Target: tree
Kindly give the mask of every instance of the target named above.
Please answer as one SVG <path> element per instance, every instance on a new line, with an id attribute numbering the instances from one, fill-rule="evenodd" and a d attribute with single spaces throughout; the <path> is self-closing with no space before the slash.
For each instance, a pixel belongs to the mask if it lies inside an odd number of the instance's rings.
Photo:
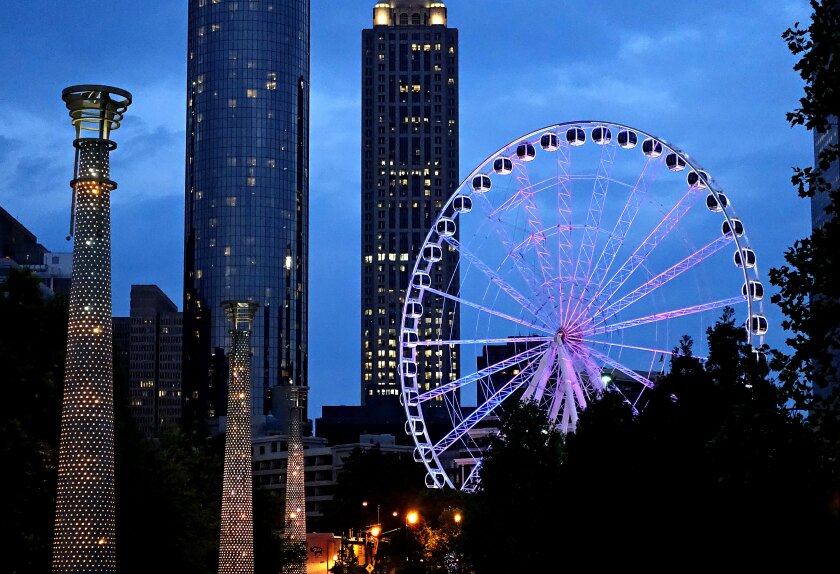
<path id="1" fill-rule="evenodd" d="M 771 283 L 780 289 L 770 300 L 780 307 L 785 316 L 783 326 L 789 333 L 787 341 L 790 351 L 774 353 L 772 366 L 779 371 L 780 382 L 792 406 L 807 414 L 806 424 L 819 440 L 822 460 L 830 479 L 826 497 L 835 521 L 840 519 L 840 369 L 840 262 L 840 191 L 823 177 L 829 168 L 837 169 L 840 154 L 836 142 L 824 148 L 816 159 L 815 167 L 795 168 L 792 181 L 801 197 L 813 197 L 819 193 L 828 194 L 827 223 L 812 230 L 811 236 L 797 241 L 785 254 L 786 264 L 770 271 Z M 792 53 L 800 57 L 795 68 L 805 82 L 805 92 L 796 109 L 786 116 L 791 125 L 803 125 L 819 134 L 837 130 L 840 111 L 840 67 L 837 62 L 840 51 L 840 5 L 834 0 L 812 1 L 811 23 L 803 29 L 798 22 L 782 34 Z"/>
<path id="2" fill-rule="evenodd" d="M 60 297 L 46 298 L 42 293 L 40 280 L 29 272 L 12 269 L 7 280 L 0 285 L 0 364 L 2 368 L 3 398 L 0 402 L 0 447 L 3 453 L 3 476 L 5 491 L 0 507 L 3 518 L 0 533 L 5 549 L 1 570 L 5 572 L 47 572 L 50 566 L 55 505 L 56 470 L 67 331 L 67 301 Z"/>
<path id="3" fill-rule="evenodd" d="M 557 571 L 556 549 L 548 541 L 556 535 L 559 525 L 566 523 L 564 504 L 568 493 L 564 465 L 566 452 L 561 433 L 548 422 L 546 411 L 534 403 L 516 401 L 500 414 L 500 434 L 492 440 L 483 460 L 478 491 L 467 502 L 463 531 L 465 548 L 479 572 Z"/>
<path id="4" fill-rule="evenodd" d="M 827 193 L 830 199 L 827 211 L 830 218 L 823 226 L 814 229 L 810 237 L 799 240 L 785 253 L 786 264 L 770 271 L 771 283 L 780 289 L 770 300 L 779 305 L 785 316 L 783 327 L 791 333 L 786 342 L 791 349 L 789 353 L 775 352 L 773 367 L 779 370 L 779 377 L 788 395 L 798 408 L 812 411 L 819 423 L 831 425 L 840 409 L 840 383 L 837 369 L 840 335 L 840 275 L 837 271 L 840 260 L 837 247 L 840 242 L 840 220 L 837 216 L 840 205 L 840 189 L 834 189 L 823 176 L 825 171 L 839 160 L 837 143 L 824 147 L 814 167 L 795 168 L 792 181 L 801 197 L 812 197 L 819 193 Z M 840 112 L 840 69 L 837 56 L 840 45 L 840 6 L 833 0 L 811 1 L 813 12 L 809 27 L 801 28 L 798 22 L 782 34 L 792 53 L 801 57 L 795 67 L 805 82 L 805 95 L 801 98 L 799 107 L 786 116 L 791 125 L 802 125 L 820 134 L 837 129 Z M 832 388 L 835 392 L 833 397 L 827 396 Z M 813 393 L 812 388 L 822 392 Z"/>

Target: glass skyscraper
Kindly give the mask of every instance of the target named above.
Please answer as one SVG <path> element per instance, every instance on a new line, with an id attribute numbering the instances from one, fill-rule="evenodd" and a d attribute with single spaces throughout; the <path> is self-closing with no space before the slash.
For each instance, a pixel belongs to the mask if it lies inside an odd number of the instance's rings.
<path id="1" fill-rule="evenodd" d="M 424 0 L 401 0 L 374 3 L 373 27 L 362 31 L 362 170 L 361 201 L 362 223 L 362 365 L 361 400 L 363 405 L 398 406 L 400 384 L 397 363 L 401 312 L 413 264 L 437 213 L 459 184 L 458 67 L 458 29 L 447 27 L 447 10 L 444 3 Z M 418 385 L 427 390 L 458 378 L 457 350 L 446 354 L 430 350 L 418 360 Z M 458 253 L 448 249 L 439 265 L 440 272 L 432 274 L 432 287 L 454 293 L 458 288 L 457 279 L 450 284 L 441 278 L 457 277 Z M 458 339 L 457 306 L 448 305 L 444 324 L 423 324 L 421 336 L 425 339 L 441 338 L 442 334 Z M 430 316 L 441 316 L 442 296 L 426 296 L 422 305 L 430 307 Z"/>
<path id="2" fill-rule="evenodd" d="M 252 412 L 255 422 L 270 412 L 273 395 L 276 415 L 285 417 L 284 393 L 273 390 L 280 386 L 307 384 L 309 41 L 310 8 L 308 0 L 190 0 L 188 32 L 184 316 L 184 381 L 185 415 L 191 421 L 225 414 L 227 370 L 225 352 L 230 342 L 222 302 L 229 300 L 249 300 L 260 305 L 252 328 Z"/>

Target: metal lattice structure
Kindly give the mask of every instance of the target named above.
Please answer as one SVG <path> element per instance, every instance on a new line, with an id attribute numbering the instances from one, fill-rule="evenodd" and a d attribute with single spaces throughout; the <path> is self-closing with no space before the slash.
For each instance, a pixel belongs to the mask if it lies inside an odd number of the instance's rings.
<path id="1" fill-rule="evenodd" d="M 112 131 L 118 128 L 124 113 L 132 100 L 130 93 L 117 88 L 97 85 L 80 85 L 66 88 L 62 94 L 76 131 L 74 178 L 71 182 L 73 197 L 71 217 L 71 236 L 75 229 L 59 457 L 52 571 L 56 573 L 116 573 L 112 332 L 110 194 L 118 185 L 110 179 L 109 153 L 117 147 L 109 138 Z"/>
<path id="2" fill-rule="evenodd" d="M 229 374 L 228 385 L 228 404 L 224 459 L 219 560 L 219 574 L 250 574 L 254 572 L 253 527 L 251 425 L 251 331 L 258 304 L 245 301 L 229 301 L 222 304 L 226 316 L 232 327 L 229 332 L 231 349 L 228 355 Z"/>
<path id="3" fill-rule="evenodd" d="M 482 452 L 495 430 L 494 411 L 508 400 L 532 400 L 542 404 L 551 422 L 563 432 L 575 431 L 578 414 L 610 385 L 637 410 L 644 407 L 647 392 L 666 371 L 669 356 L 684 334 L 693 337 L 695 354 L 703 355 L 706 328 L 714 324 L 724 307 L 732 307 L 744 324 L 745 338 L 759 349 L 768 326 L 762 308 L 764 289 L 743 224 L 723 190 L 695 159 L 663 139 L 621 124 L 585 121 L 549 126 L 516 139 L 484 160 L 451 196 L 432 223 L 416 261 L 406 294 L 400 337 L 399 365 L 407 432 L 416 440 L 415 459 L 426 466 L 428 487 L 454 486 L 470 491 L 477 485 Z M 443 384 L 419 376 L 418 361 L 457 354 L 461 362 L 461 377 Z M 452 426 L 440 436 L 431 436 L 424 421 L 431 408 L 447 410 Z M 450 310 L 457 310 L 461 330 L 439 338 L 434 326 L 446 325 Z M 460 257 L 459 273 L 448 276 L 440 263 L 448 252 Z M 440 299 L 447 301 L 442 314 L 436 311 Z M 475 398 L 475 408 L 463 407 Z M 446 288 L 436 288 L 442 278 Z"/>
<path id="4" fill-rule="evenodd" d="M 286 475 L 285 504 L 285 533 L 293 544 L 306 545 L 306 518 L 304 468 L 304 451 L 301 436 L 301 427 L 304 422 L 303 415 L 308 387 L 298 386 L 293 386 L 288 389 L 289 415 L 288 451 Z M 303 562 L 286 565 L 287 574 L 305 574 L 306 570 L 305 558 Z"/>

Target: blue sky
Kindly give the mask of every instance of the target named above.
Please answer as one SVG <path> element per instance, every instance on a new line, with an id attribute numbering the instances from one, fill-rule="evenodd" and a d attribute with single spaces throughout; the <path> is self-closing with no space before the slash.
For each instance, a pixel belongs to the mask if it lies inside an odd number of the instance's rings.
<path id="1" fill-rule="evenodd" d="M 810 231 L 808 203 L 798 198 L 789 183 L 791 166 L 811 164 L 813 151 L 810 133 L 788 127 L 784 117 L 802 94 L 802 83 L 791 69 L 794 63 L 779 35 L 795 21 L 808 21 L 807 1 L 626 2 L 454 0 L 448 2 L 450 25 L 460 28 L 461 172 L 463 177 L 492 152 L 521 135 L 545 125 L 580 119 L 602 119 L 634 126 L 669 140 L 698 159 L 736 202 L 765 275 L 770 267 L 781 265 L 785 248 Z M 131 283 L 157 283 L 181 306 L 186 25 L 186 2 L 155 0 L 136 2 L 34 0 L 8 3 L 0 21 L 0 161 L 0 204 L 34 232 L 54 252 L 72 249 L 65 239 L 69 217 L 73 134 L 59 93 L 70 84 L 101 83 L 125 87 L 136 100 L 115 139 L 121 147 L 112 155 L 112 173 L 121 186 L 113 197 L 114 312 L 127 315 Z M 311 164 L 310 375 L 313 417 L 323 404 L 356 404 L 359 393 L 359 222 L 360 30 L 370 25 L 373 0 L 312 0 Z M 770 309 L 771 345 L 783 344 L 779 312 Z"/>

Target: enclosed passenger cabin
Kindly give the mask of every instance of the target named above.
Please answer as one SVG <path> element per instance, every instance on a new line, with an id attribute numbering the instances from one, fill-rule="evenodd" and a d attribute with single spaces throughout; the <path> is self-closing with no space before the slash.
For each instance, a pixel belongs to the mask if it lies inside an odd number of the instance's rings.
<path id="1" fill-rule="evenodd" d="M 432 462 L 433 458 L 433 451 L 431 447 L 426 445 L 422 445 L 414 449 L 413 457 L 415 462 Z"/>
<path id="2" fill-rule="evenodd" d="M 739 237 L 744 234 L 744 229 L 743 225 L 740 220 L 736 219 L 732 219 L 731 222 L 732 222 L 731 227 L 729 220 L 723 222 L 722 227 L 722 232 L 724 235 L 728 235 L 732 232 L 734 227 L 734 234 Z"/>
<path id="3" fill-rule="evenodd" d="M 447 217 L 441 217 L 436 224 L 436 229 L 437 233 L 443 237 L 451 237 L 455 235 L 456 230 L 456 226 L 455 222 L 451 219 Z"/>
<path id="4" fill-rule="evenodd" d="M 566 139 L 568 143 L 572 146 L 579 146 L 584 144 L 586 140 L 586 136 L 584 130 L 579 127 L 574 127 L 567 130 L 566 135 Z"/>
<path id="5" fill-rule="evenodd" d="M 706 172 L 701 170 L 697 171 L 692 170 L 687 176 L 687 182 L 689 186 L 696 186 L 702 189 L 706 188 L 708 184 L 709 177 Z"/>
<path id="6" fill-rule="evenodd" d="M 762 315 L 753 315 L 750 320 L 750 332 L 754 335 L 762 336 L 766 334 L 768 330 L 768 322 L 766 318 Z"/>
<path id="7" fill-rule="evenodd" d="M 402 361 L 400 364 L 400 374 L 404 377 L 408 377 L 413 378 L 417 376 L 417 366 L 416 362 L 410 361 Z"/>
<path id="8" fill-rule="evenodd" d="M 452 205 L 454 210 L 459 213 L 469 213 L 472 209 L 472 200 L 470 197 L 463 195 L 457 195 L 453 200 Z"/>
<path id="9" fill-rule="evenodd" d="M 402 335 L 402 341 L 405 346 L 410 347 L 414 347 L 418 344 L 419 340 L 418 331 L 413 329 L 404 329 Z"/>
<path id="10" fill-rule="evenodd" d="M 611 142 L 611 132 L 609 128 L 605 126 L 599 126 L 592 129 L 592 138 L 595 143 L 599 145 L 605 145 Z"/>
<path id="11" fill-rule="evenodd" d="M 760 281 L 752 280 L 742 286 L 742 295 L 746 298 L 753 300 L 759 300 L 763 299 L 764 295 L 764 289 L 762 284 Z"/>
<path id="12" fill-rule="evenodd" d="M 716 198 L 714 194 L 708 195 L 706 199 L 706 205 L 709 210 L 713 212 L 720 212 L 724 210 L 728 205 L 728 200 L 726 196 L 722 193 L 718 193 Z"/>
<path id="13" fill-rule="evenodd" d="M 422 304 L 418 301 L 409 299 L 406 303 L 405 312 L 406 316 L 410 318 L 416 319 L 421 317 L 423 310 Z"/>
<path id="14" fill-rule="evenodd" d="M 536 152 L 534 146 L 530 143 L 526 142 L 518 145 L 517 147 L 516 154 L 519 159 L 524 162 L 528 162 L 535 159 Z"/>
<path id="15" fill-rule="evenodd" d="M 424 246 L 422 254 L 424 260 L 430 263 L 434 263 L 438 262 L 442 260 L 442 249 L 439 245 L 435 244 L 428 244 Z"/>
<path id="16" fill-rule="evenodd" d="M 740 268 L 746 267 L 747 268 L 754 268 L 756 265 L 756 254 L 752 249 L 744 248 L 739 251 L 736 251 L 733 258 L 736 266 Z"/>
<path id="17" fill-rule="evenodd" d="M 495 173 L 502 175 L 507 175 L 511 173 L 513 169 L 513 165 L 511 160 L 506 157 L 499 157 L 494 160 L 493 167 Z"/>
<path id="18" fill-rule="evenodd" d="M 481 193 L 485 193 L 491 189 L 492 185 L 492 181 L 487 175 L 479 174 L 473 178 L 472 182 L 472 186 L 475 192 Z"/>
<path id="19" fill-rule="evenodd" d="M 633 131 L 629 130 L 623 130 L 618 133 L 617 140 L 619 146 L 625 149 L 630 149 L 634 148 L 637 144 L 638 138 L 637 134 Z"/>
<path id="20" fill-rule="evenodd" d="M 425 427 L 422 418 L 416 416 L 412 416 L 408 418 L 405 424 L 405 430 L 407 434 L 412 435 L 423 435 L 425 431 Z"/>
<path id="21" fill-rule="evenodd" d="M 686 167 L 686 163 L 684 159 L 677 154 L 673 152 L 666 155 L 666 165 L 669 170 L 676 172 L 682 171 Z"/>
<path id="22" fill-rule="evenodd" d="M 659 157 L 662 153 L 663 148 L 661 143 L 653 138 L 648 138 L 643 141 L 642 146 L 642 150 L 645 155 L 651 158 L 655 158 Z"/>
<path id="23" fill-rule="evenodd" d="M 412 277 L 411 283 L 414 288 L 419 289 L 423 289 L 427 288 L 431 286 L 431 278 L 429 274 L 424 271 L 417 271 Z"/>
<path id="24" fill-rule="evenodd" d="M 552 133 L 542 134 L 540 141 L 541 148 L 546 151 L 556 151 L 559 147 L 559 140 L 556 134 Z"/>

